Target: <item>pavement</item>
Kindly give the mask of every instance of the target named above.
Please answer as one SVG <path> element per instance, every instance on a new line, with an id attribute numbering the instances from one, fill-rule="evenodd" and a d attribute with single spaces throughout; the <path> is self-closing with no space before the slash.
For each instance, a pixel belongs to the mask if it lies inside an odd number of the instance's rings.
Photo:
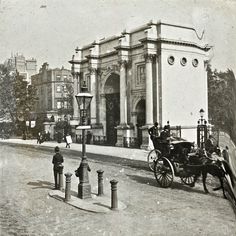
<path id="1" fill-rule="evenodd" d="M 48 194 L 51 197 L 59 201 L 63 201 L 66 204 L 68 204 L 76 208 L 90 212 L 99 213 L 109 213 L 111 210 L 111 198 L 104 195 L 102 196 L 97 196 L 97 194 L 92 193 L 91 198 L 85 199 L 79 199 L 76 195 L 72 193 L 70 201 L 64 201 L 65 197 L 65 190 L 64 189 L 60 190 L 50 190 Z M 146 161 L 146 158 L 148 154 L 148 151 L 139 149 L 124 148 L 111 146 L 86 145 L 86 153 L 89 154 L 89 153 L 108 156 L 112 158 L 113 157 L 134 160 L 142 161 Z M 41 149 L 47 148 L 54 149 L 57 145 L 61 150 L 62 152 L 66 150 L 69 151 L 82 152 L 82 144 L 74 143 L 70 145 L 70 148 L 66 148 L 65 142 L 59 143 L 52 141 L 43 142 L 42 144 L 37 144 L 37 140 L 33 139 L 29 140 L 15 139 L 4 139 L 0 141 L 2 143 L 6 143 L 12 145 L 29 146 L 37 148 L 43 148 Z M 117 206 L 116 210 L 120 211 L 126 209 L 126 204 L 118 200 Z"/>

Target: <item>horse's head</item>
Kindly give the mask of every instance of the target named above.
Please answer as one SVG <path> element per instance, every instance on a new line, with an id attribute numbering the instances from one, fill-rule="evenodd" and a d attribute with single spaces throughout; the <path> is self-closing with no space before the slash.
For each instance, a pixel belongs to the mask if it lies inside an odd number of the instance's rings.
<path id="1" fill-rule="evenodd" d="M 221 151 L 219 147 L 217 146 L 215 149 L 215 153 L 219 156 L 221 156 Z"/>

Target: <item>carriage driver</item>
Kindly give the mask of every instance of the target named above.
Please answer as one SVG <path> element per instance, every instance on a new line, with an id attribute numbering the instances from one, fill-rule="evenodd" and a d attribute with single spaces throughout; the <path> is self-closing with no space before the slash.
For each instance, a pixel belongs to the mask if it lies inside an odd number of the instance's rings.
<path id="1" fill-rule="evenodd" d="M 152 125 L 152 127 L 148 129 L 148 132 L 153 143 L 154 148 L 155 146 L 155 140 L 154 142 L 155 138 L 159 137 L 159 133 L 158 122 L 156 122 L 155 122 L 153 127 Z"/>

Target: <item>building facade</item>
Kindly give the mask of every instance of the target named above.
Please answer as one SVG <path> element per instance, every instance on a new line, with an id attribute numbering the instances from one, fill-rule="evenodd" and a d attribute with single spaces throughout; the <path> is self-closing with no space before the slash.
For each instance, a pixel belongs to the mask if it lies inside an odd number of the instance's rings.
<path id="1" fill-rule="evenodd" d="M 70 62 L 72 65 L 72 73 L 76 86 L 74 86 L 75 93 L 80 91 L 78 84 L 86 83 L 89 88 L 89 92 L 93 95 L 90 114 L 92 127 L 91 131 L 94 136 L 105 136 L 108 143 L 112 145 L 124 146 L 124 140 L 136 139 L 139 145 L 143 148 L 147 148 L 151 146 L 147 130 L 156 121 L 162 126 L 169 121 L 172 126 L 196 126 L 199 115 L 198 113 L 201 107 L 206 111 L 208 110 L 207 91 L 207 80 L 206 65 L 210 48 L 198 34 L 194 28 L 160 22 L 150 22 L 138 28 L 129 31 L 124 31 L 119 35 L 97 41 L 83 47 L 77 49 Z M 194 140 L 195 134 L 187 129 L 182 131 L 182 137 Z M 78 106 L 74 103 L 74 118 L 78 117 Z"/>
<path id="2" fill-rule="evenodd" d="M 72 78 L 71 71 L 63 68 L 59 69 L 60 68 L 50 69 L 48 64 L 44 63 L 41 68 L 38 74 L 32 75 L 32 85 L 36 87 L 39 100 L 36 102 L 35 107 L 36 116 L 42 114 L 49 119 L 53 116 L 55 121 L 65 118 L 63 112 L 59 113 L 63 109 L 68 109 L 70 105 L 68 102 L 68 96 L 70 92 L 70 86 L 73 90 L 73 83 Z"/>
<path id="3" fill-rule="evenodd" d="M 31 76 L 37 73 L 37 63 L 36 59 L 32 58 L 31 59 L 27 59 L 21 54 L 17 54 L 15 55 L 13 57 L 13 55 L 4 63 L 7 63 L 12 69 L 12 70 L 16 71 L 25 78 L 25 80 L 29 83 L 27 84 L 31 84 Z"/>

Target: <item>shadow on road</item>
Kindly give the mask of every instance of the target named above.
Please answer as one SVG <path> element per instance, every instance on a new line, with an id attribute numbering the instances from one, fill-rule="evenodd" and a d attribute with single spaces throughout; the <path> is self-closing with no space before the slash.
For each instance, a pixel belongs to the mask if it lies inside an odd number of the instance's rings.
<path id="1" fill-rule="evenodd" d="M 43 189 L 53 189 L 54 185 L 53 183 L 46 181 L 37 180 L 37 182 L 28 182 L 27 185 L 35 186 L 31 189 L 45 188 Z"/>
<path id="2" fill-rule="evenodd" d="M 148 185 L 153 186 L 159 188 L 161 188 L 158 184 L 154 177 L 152 178 L 146 177 L 135 175 L 127 175 L 129 178 L 139 183 Z M 206 193 L 204 191 L 200 189 L 192 188 L 183 184 L 184 183 L 175 182 L 174 181 L 170 187 L 172 189 L 179 189 L 184 191 L 197 193 L 204 194 Z"/>

